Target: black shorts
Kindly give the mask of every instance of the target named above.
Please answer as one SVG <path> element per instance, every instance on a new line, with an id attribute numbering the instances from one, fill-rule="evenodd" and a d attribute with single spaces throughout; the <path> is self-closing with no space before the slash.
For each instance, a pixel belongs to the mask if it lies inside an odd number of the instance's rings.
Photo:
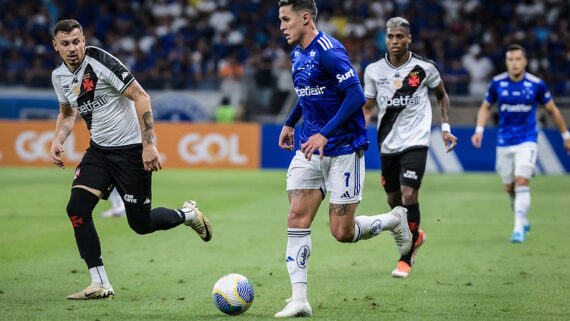
<path id="1" fill-rule="evenodd" d="M 398 191 L 400 190 L 400 186 L 408 186 L 419 190 L 425 170 L 428 149 L 427 148 L 414 148 L 395 155 L 381 155 L 382 179 L 382 183 L 386 192 L 388 193 Z"/>
<path id="2" fill-rule="evenodd" d="M 142 158 L 142 144 L 137 144 L 118 147 L 102 147 L 97 145 L 91 141 L 90 145 L 77 168 L 73 182 L 73 186 L 82 185 L 100 190 L 103 194 L 103 199 L 107 199 L 113 188 L 116 187 L 119 193 L 123 198 L 125 205 L 146 205 L 150 206 L 151 198 L 151 172 L 144 169 Z"/>

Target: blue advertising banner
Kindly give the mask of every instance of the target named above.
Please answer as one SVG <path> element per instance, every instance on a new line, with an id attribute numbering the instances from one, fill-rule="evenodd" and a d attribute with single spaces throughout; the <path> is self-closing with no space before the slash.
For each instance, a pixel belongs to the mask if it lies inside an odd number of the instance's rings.
<path id="1" fill-rule="evenodd" d="M 453 127 L 452 132 L 458 139 L 458 145 L 452 152 L 447 153 L 441 137 L 441 131 L 438 127 L 434 127 L 431 134 L 430 145 L 426 167 L 427 172 L 459 173 L 468 171 L 483 172 L 491 172 L 495 170 L 495 162 L 496 152 L 495 148 L 497 132 L 496 128 L 486 128 L 481 149 L 474 148 L 471 143 L 471 137 L 474 131 L 474 127 Z M 570 173 L 570 157 L 564 149 L 562 139 L 557 129 L 540 129 L 538 140 L 538 157 L 536 169 L 537 173 L 558 175 Z M 261 167 L 265 169 L 280 169 L 287 168 L 295 152 L 284 151 L 278 147 L 278 140 L 282 125 L 266 124 L 262 126 L 261 161 Z M 380 162 L 377 141 L 377 133 L 376 128 L 372 127 L 367 130 L 371 145 L 365 153 L 366 169 L 380 169 Z M 301 145 L 297 133 L 295 137 L 295 148 L 299 149 Z M 299 128 L 295 129 L 298 134 Z"/>

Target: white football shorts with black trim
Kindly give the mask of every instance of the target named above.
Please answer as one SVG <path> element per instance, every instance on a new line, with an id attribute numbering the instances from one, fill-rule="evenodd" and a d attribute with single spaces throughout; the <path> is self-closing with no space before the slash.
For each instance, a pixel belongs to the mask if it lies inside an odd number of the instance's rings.
<path id="1" fill-rule="evenodd" d="M 534 173 L 537 157 L 537 143 L 533 142 L 525 142 L 517 145 L 507 146 L 498 146 L 496 149 L 496 170 L 501 177 L 504 184 L 510 184 L 514 182 L 515 176 L 525 177 L 525 178 L 530 179 Z"/>
<path id="2" fill-rule="evenodd" d="M 364 152 L 359 151 L 344 155 L 336 156 L 324 156 L 321 161 L 319 155 L 313 154 L 309 162 L 304 155 L 299 149 L 291 162 L 287 174 L 287 191 L 301 189 L 315 189 L 320 190 L 324 199 L 326 192 L 330 191 L 330 203 L 337 204 L 346 204 L 359 203 L 362 198 L 362 188 L 364 184 L 365 172 Z"/>

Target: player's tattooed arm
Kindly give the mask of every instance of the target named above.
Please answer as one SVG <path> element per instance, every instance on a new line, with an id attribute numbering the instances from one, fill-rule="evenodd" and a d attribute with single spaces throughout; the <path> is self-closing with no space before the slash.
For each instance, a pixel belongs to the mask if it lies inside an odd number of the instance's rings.
<path id="1" fill-rule="evenodd" d="M 142 139 L 148 144 L 152 144 L 154 141 L 154 128 L 152 112 L 151 111 L 147 111 L 142 115 L 143 123 L 144 128 L 142 128 Z"/>
<path id="2" fill-rule="evenodd" d="M 141 127 L 142 140 L 144 145 L 150 144 L 154 144 L 155 139 L 154 132 L 154 125 L 149 95 L 147 94 L 137 81 L 132 82 L 122 94 L 134 102 L 136 111 L 138 116 Z"/>

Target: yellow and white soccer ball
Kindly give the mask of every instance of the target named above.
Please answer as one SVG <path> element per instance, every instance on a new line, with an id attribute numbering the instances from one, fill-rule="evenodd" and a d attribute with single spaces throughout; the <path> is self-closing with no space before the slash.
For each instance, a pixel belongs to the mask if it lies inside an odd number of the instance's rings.
<path id="1" fill-rule="evenodd" d="M 252 285 L 246 277 L 240 274 L 232 273 L 233 274 L 228 274 L 220 278 L 215 284 L 212 291 L 212 298 L 217 308 L 224 313 L 232 315 L 237 315 L 246 311 L 251 305 L 254 299 L 254 290 Z"/>

